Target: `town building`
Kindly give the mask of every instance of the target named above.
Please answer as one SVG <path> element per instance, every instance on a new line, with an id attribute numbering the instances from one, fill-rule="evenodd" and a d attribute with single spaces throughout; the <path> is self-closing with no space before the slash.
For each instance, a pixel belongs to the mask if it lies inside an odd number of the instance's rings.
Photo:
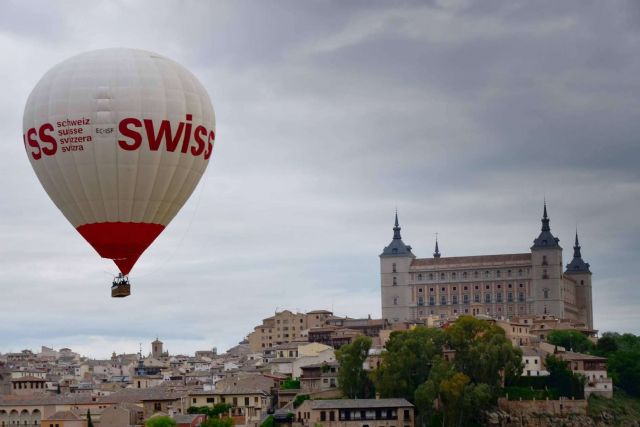
<path id="1" fill-rule="evenodd" d="M 577 353 L 556 348 L 554 356 L 567 362 L 567 366 L 575 373 L 583 375 L 586 379 L 586 383 L 584 389 L 585 398 L 587 398 L 592 394 L 594 394 L 609 398 L 613 397 L 613 386 L 612 379 L 608 377 L 607 370 L 607 358 L 585 354 Z"/>
<path id="2" fill-rule="evenodd" d="M 300 389 L 306 393 L 310 393 L 332 389 L 338 387 L 338 379 L 339 363 L 335 361 L 331 362 L 326 362 L 304 366 L 301 369 L 301 374 L 299 378 L 300 382 Z"/>
<path id="3" fill-rule="evenodd" d="M 337 400 L 305 400 L 295 413 L 296 421 L 307 427 L 321 425 L 325 427 L 362 427 L 366 426 L 377 427 L 411 427 L 415 426 L 414 411 L 414 406 L 405 399 L 341 399 Z"/>
<path id="4" fill-rule="evenodd" d="M 546 202 L 543 211 L 541 231 L 528 252 L 507 254 L 452 257 L 442 257 L 436 240 L 433 258 L 416 258 L 411 247 L 403 242 L 397 214 L 395 220 L 393 239 L 380 255 L 382 317 L 392 323 L 418 321 L 429 316 L 438 316 L 442 318 L 454 318 L 460 315 L 485 315 L 495 318 L 509 318 L 533 315 L 547 315 L 581 324 L 587 329 L 593 329 L 590 265 L 582 259 L 580 243 L 576 232 L 573 258 L 563 271 L 562 250 L 558 238 L 552 235 Z"/>
<path id="5" fill-rule="evenodd" d="M 306 340 L 306 331 L 311 328 L 316 328 L 325 324 L 325 321 L 333 317 L 333 313 L 326 310 L 316 310 L 305 313 L 295 313 L 288 310 L 277 312 L 273 316 L 263 319 L 262 324 L 255 327 L 253 331 L 247 337 L 251 353 L 256 353 L 262 351 L 263 349 L 295 341 Z"/>

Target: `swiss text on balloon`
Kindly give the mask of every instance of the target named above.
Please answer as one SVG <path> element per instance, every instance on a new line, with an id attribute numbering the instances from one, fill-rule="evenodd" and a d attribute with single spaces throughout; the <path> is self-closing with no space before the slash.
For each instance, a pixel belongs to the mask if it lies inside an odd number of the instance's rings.
<path id="1" fill-rule="evenodd" d="M 164 146 L 167 152 L 175 152 L 178 148 L 181 153 L 197 156 L 203 156 L 206 161 L 210 158 L 215 140 L 215 132 L 202 125 L 193 126 L 191 115 L 186 115 L 186 121 L 179 122 L 173 130 L 169 120 L 163 120 L 158 124 L 152 119 L 126 118 L 120 121 L 118 125 L 119 136 L 118 145 L 121 149 L 132 151 L 140 149 L 145 142 L 151 151 L 158 151 Z M 65 128 L 69 126 L 81 126 L 89 123 L 89 119 L 66 120 L 55 124 L 63 130 L 58 130 L 58 140 L 55 136 L 54 127 L 51 123 L 46 123 L 37 128 L 30 128 L 23 137 L 25 148 L 35 161 L 45 156 L 54 156 L 58 151 L 58 146 L 68 144 L 81 144 L 93 142 L 93 137 L 81 127 Z M 115 128 L 95 128 L 95 133 L 99 135 L 109 135 L 115 133 Z M 61 152 L 82 151 L 83 145 L 76 145 L 72 147 L 63 147 Z"/>

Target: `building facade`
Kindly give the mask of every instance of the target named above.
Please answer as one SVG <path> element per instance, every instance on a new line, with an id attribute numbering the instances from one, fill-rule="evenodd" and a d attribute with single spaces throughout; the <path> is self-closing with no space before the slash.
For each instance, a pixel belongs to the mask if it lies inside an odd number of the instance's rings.
<path id="1" fill-rule="evenodd" d="M 295 414 L 296 421 L 306 427 L 321 425 L 327 427 L 415 427 L 414 406 L 406 400 L 397 398 L 395 399 L 350 399 L 328 400 L 307 400 L 302 403 Z"/>
<path id="2" fill-rule="evenodd" d="M 295 313 L 288 310 L 284 310 L 275 313 L 275 315 L 264 319 L 261 325 L 256 326 L 253 331 L 246 337 L 252 353 L 256 353 L 268 348 L 291 342 L 307 340 L 306 333 L 309 329 L 323 326 L 327 320 L 333 318 L 333 313 L 326 310 L 316 310 L 305 313 Z"/>
<path id="3" fill-rule="evenodd" d="M 583 261 L 577 233 L 576 234 L 573 258 L 563 272 L 562 249 L 558 239 L 551 232 L 546 203 L 543 212 L 541 231 L 528 252 L 524 253 L 454 257 L 441 257 L 437 240 L 433 258 L 417 258 L 410 247 L 402 241 L 398 219 L 396 214 L 393 239 L 380 256 L 382 317 L 391 323 L 414 322 L 432 316 L 443 318 L 454 318 L 460 315 L 486 315 L 496 318 L 509 318 L 533 315 L 549 315 L 583 325 L 589 329 L 593 329 L 591 289 L 591 272 L 588 264 Z"/>

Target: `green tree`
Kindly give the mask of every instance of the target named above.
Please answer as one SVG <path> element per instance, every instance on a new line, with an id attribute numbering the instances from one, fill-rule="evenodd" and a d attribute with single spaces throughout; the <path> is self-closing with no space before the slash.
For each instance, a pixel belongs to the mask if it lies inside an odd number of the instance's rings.
<path id="1" fill-rule="evenodd" d="M 629 394 L 635 396 L 640 396 L 640 351 L 622 349 L 610 354 L 608 360 L 608 370 L 614 383 Z"/>
<path id="2" fill-rule="evenodd" d="M 634 396 L 640 396 L 640 337 L 632 334 L 621 334 L 606 331 L 598 341 L 595 349 L 592 353 L 608 358 L 608 372 L 615 385 L 619 387 L 627 393 Z"/>
<path id="3" fill-rule="evenodd" d="M 175 421 L 171 418 L 167 416 L 156 416 L 158 417 L 153 417 L 149 419 L 145 422 L 145 426 L 148 427 L 176 427 L 177 425 Z"/>
<path id="4" fill-rule="evenodd" d="M 453 364 L 443 360 L 438 360 L 432 368 L 428 380 L 417 388 L 415 394 L 415 402 L 418 413 L 417 420 L 420 426 L 436 425 L 435 424 L 451 426 L 466 426 L 479 415 L 481 411 L 490 407 L 492 400 L 492 390 L 487 384 L 473 384 L 468 376 L 456 371 Z"/>
<path id="5" fill-rule="evenodd" d="M 599 338 L 596 344 L 596 348 L 594 349 L 593 353 L 601 356 L 606 357 L 610 354 L 615 352 L 618 350 L 617 339 L 619 336 L 619 334 L 608 332 L 603 334 L 603 336 Z"/>
<path id="6" fill-rule="evenodd" d="M 445 425 L 450 426 L 455 426 L 459 425 L 459 420 L 465 417 L 464 410 L 464 396 L 466 387 L 470 382 L 470 378 L 461 372 L 456 372 L 449 378 L 443 380 L 440 384 L 440 400 L 442 404 Z"/>
<path id="7" fill-rule="evenodd" d="M 414 394 L 414 400 L 417 412 L 417 421 L 419 426 L 426 426 L 432 423 L 437 412 L 436 407 L 439 407 L 440 395 L 440 386 L 443 381 L 453 376 L 456 372 L 452 364 L 440 358 L 436 358 L 430 371 L 427 381 L 418 386 Z"/>
<path id="8" fill-rule="evenodd" d="M 211 417 L 213 418 L 209 418 L 201 424 L 201 427 L 232 427 L 234 426 L 234 422 L 232 418 L 228 417 L 218 418 L 220 417 Z"/>
<path id="9" fill-rule="evenodd" d="M 373 384 L 366 371 L 364 370 L 363 365 L 368 356 L 372 342 L 371 338 L 364 336 L 359 336 L 352 343 L 343 345 L 336 353 L 336 357 L 340 365 L 338 376 L 338 382 L 344 394 L 350 398 L 369 398 L 375 395 Z"/>
<path id="10" fill-rule="evenodd" d="M 571 330 L 555 330 L 548 334 L 547 341 L 551 344 L 564 347 L 565 349 L 580 353 L 591 353 L 596 347 L 594 343 L 588 339 L 588 337 L 579 331 Z"/>
<path id="11" fill-rule="evenodd" d="M 441 356 L 444 343 L 444 332 L 440 329 L 420 327 L 407 331 L 393 331 L 381 357 L 381 364 L 372 374 L 376 389 L 382 397 L 402 397 L 412 402 L 414 401 L 414 394 L 417 388 L 428 379 L 431 368 L 436 359 Z"/>
<path id="12" fill-rule="evenodd" d="M 276 425 L 273 415 L 268 415 L 261 424 L 260 427 L 275 427 Z"/>
<path id="13" fill-rule="evenodd" d="M 300 380 L 298 379 L 287 378 L 282 382 L 281 389 L 286 390 L 300 389 Z"/>
<path id="14" fill-rule="evenodd" d="M 293 402 L 293 406 L 294 408 L 298 408 L 303 402 L 310 399 L 310 396 L 307 394 L 298 394 L 295 398 Z"/>
<path id="15" fill-rule="evenodd" d="M 227 403 L 218 403 L 213 406 L 200 406 L 202 407 L 190 406 L 187 410 L 187 414 L 204 414 L 210 417 L 217 417 L 221 414 L 227 414 L 232 405 Z"/>
<path id="16" fill-rule="evenodd" d="M 577 399 L 584 399 L 584 389 L 585 379 L 583 376 L 575 374 L 568 368 L 568 362 L 556 357 L 552 355 L 548 355 L 545 359 L 545 363 L 546 367 L 549 372 L 549 377 L 548 382 L 549 386 L 557 390 L 561 396 L 568 397 L 573 397 Z"/>
<path id="17" fill-rule="evenodd" d="M 478 384 L 483 383 L 489 385 L 496 395 L 502 385 L 503 381 L 509 381 L 520 376 L 522 369 L 522 351 L 512 345 L 501 328 L 489 322 L 468 316 L 462 316 L 452 325 L 446 329 L 446 341 L 449 348 L 455 351 L 454 363 L 457 370 L 468 376 L 473 383 Z"/>

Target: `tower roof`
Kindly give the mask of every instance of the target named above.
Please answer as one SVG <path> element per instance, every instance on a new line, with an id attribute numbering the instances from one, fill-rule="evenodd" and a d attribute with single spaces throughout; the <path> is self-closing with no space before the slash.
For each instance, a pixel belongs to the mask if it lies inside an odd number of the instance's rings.
<path id="1" fill-rule="evenodd" d="M 439 250 L 438 241 L 437 235 L 436 234 L 435 248 L 435 252 L 434 250 L 433 257 L 436 258 L 440 258 L 441 256 L 441 254 Z"/>
<path id="2" fill-rule="evenodd" d="M 589 263 L 584 262 L 581 255 L 581 247 L 579 243 L 578 234 L 576 229 L 573 259 L 568 265 L 567 263 L 565 274 L 578 274 L 591 273 L 589 267 L 590 267 Z"/>
<path id="3" fill-rule="evenodd" d="M 543 212 L 543 216 L 541 220 L 542 224 L 541 231 L 538 237 L 534 239 L 534 243 L 531 249 L 538 249 L 557 248 L 561 249 L 559 242 L 559 238 L 555 237 L 551 232 L 550 227 L 550 218 L 548 218 L 546 201 L 545 200 Z"/>
<path id="4" fill-rule="evenodd" d="M 394 233 L 393 238 L 390 244 L 384 248 L 382 254 L 379 256 L 400 257 L 407 256 L 412 257 L 416 257 L 411 251 L 412 247 L 403 243 L 401 236 L 401 228 L 399 224 L 397 210 L 396 210 L 394 227 L 393 228 Z"/>

